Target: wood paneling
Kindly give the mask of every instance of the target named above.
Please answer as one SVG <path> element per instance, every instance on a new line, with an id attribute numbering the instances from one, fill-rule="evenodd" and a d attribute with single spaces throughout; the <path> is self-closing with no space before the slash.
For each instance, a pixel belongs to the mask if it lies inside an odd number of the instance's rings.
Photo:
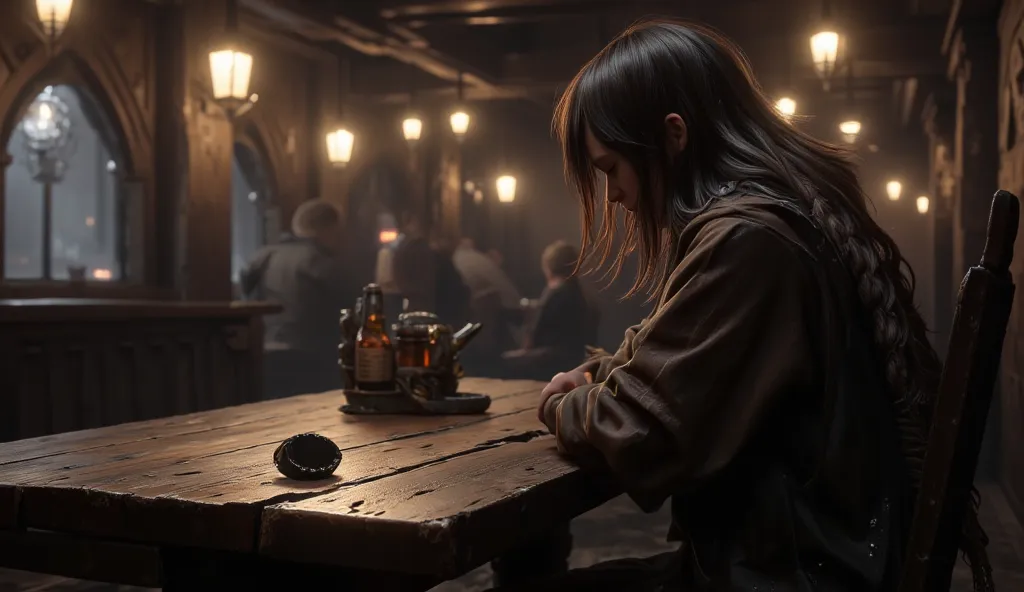
<path id="1" fill-rule="evenodd" d="M 1010 0 L 1004 3 L 999 32 L 1000 49 L 999 102 L 999 187 L 1020 194 L 1024 189 L 1024 111 L 1024 56 L 1019 45 L 1024 38 L 1024 0 Z M 1000 398 L 1002 453 L 1001 480 L 1008 500 L 1020 520 L 1024 518 L 1024 432 L 1021 428 L 1024 423 L 1024 313 L 1024 290 L 1018 290 L 1007 329 L 1001 367 L 1002 376 Z M 1024 275 L 1024 245 L 1018 243 L 1011 270 L 1016 283 L 1020 284 Z M 988 142 L 995 144 L 998 138 L 987 138 Z M 984 105 L 985 109 L 994 110 L 994 105 Z"/>
<path id="2" fill-rule="evenodd" d="M 0 408 L 0 442 L 213 409 L 258 400 L 262 397 L 262 323 L 260 315 L 275 308 L 263 306 L 238 307 L 176 303 L 34 302 L 28 305 L 0 301 Z"/>

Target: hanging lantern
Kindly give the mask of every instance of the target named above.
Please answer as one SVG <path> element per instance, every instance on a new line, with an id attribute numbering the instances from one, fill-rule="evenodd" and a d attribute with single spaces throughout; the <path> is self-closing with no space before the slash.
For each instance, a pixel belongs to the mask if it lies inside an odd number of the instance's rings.
<path id="1" fill-rule="evenodd" d="M 354 134 L 343 128 L 339 128 L 334 131 L 328 133 L 326 138 L 328 157 L 330 162 L 336 166 L 343 167 L 348 164 L 352 156 L 354 145 Z"/>
<path id="2" fill-rule="evenodd" d="M 232 114 L 240 115 L 249 109 L 258 99 L 258 95 L 248 93 L 253 64 L 253 59 L 251 55 L 233 48 L 225 48 L 210 52 L 209 57 L 213 98 Z"/>
<path id="3" fill-rule="evenodd" d="M 421 138 L 423 123 L 418 117 L 407 117 L 402 123 L 402 129 L 405 140 L 412 142 L 417 141 Z"/>
<path id="4" fill-rule="evenodd" d="M 927 196 L 922 195 L 916 199 L 916 203 L 917 211 L 921 214 L 925 214 L 929 211 L 930 201 Z"/>
<path id="5" fill-rule="evenodd" d="M 817 73 L 824 83 L 827 91 L 829 81 L 835 69 L 838 56 L 839 36 L 836 32 L 829 30 L 824 30 L 813 35 L 810 39 L 810 47 L 813 62 Z"/>
<path id="6" fill-rule="evenodd" d="M 517 181 L 515 177 L 510 175 L 503 175 L 497 179 L 496 184 L 497 193 L 499 202 L 504 203 L 511 203 L 515 201 L 517 184 Z"/>
<path id="7" fill-rule="evenodd" d="M 456 137 L 461 140 L 467 134 L 470 123 L 470 116 L 464 110 L 457 110 L 450 115 L 450 122 L 451 128 Z"/>
<path id="8" fill-rule="evenodd" d="M 848 120 L 839 124 L 840 131 L 843 135 L 845 141 L 851 144 L 855 142 L 862 128 L 862 126 L 860 122 L 856 120 Z"/>
<path id="9" fill-rule="evenodd" d="M 777 110 L 785 119 L 789 120 L 796 112 L 796 102 L 792 99 L 788 97 L 783 97 L 778 100 L 775 106 Z"/>
<path id="10" fill-rule="evenodd" d="M 889 199 L 893 201 L 899 200 L 902 190 L 902 184 L 898 181 L 892 180 L 886 183 L 886 192 Z"/>
<path id="11" fill-rule="evenodd" d="M 36 6 L 38 17 L 48 38 L 52 40 L 60 36 L 69 21 L 73 0 L 36 0 Z"/>

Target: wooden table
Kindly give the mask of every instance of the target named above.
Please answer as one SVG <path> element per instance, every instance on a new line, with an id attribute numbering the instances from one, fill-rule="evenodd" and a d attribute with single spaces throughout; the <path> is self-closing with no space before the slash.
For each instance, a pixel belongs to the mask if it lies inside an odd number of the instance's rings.
<path id="1" fill-rule="evenodd" d="M 466 379 L 461 390 L 490 394 L 494 402 L 486 415 L 433 417 L 347 416 L 339 413 L 340 391 L 301 396 L 167 418 L 0 444 L 0 565 L 58 575 L 155 587 L 197 589 L 195 585 L 286 585 L 293 590 L 315 585 L 354 590 L 423 589 L 471 570 L 611 498 L 617 492 L 603 477 L 583 472 L 556 454 L 553 439 L 537 422 L 535 409 L 541 382 Z M 330 480 L 304 483 L 283 478 L 273 466 L 272 452 L 285 437 L 311 430 L 332 438 L 345 452 L 341 467 Z"/>

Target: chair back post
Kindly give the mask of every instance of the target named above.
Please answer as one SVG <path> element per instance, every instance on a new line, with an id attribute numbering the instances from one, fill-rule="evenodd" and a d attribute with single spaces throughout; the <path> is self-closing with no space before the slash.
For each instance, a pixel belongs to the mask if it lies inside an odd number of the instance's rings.
<path id="1" fill-rule="evenodd" d="M 985 248 L 979 265 L 969 269 L 960 288 L 946 359 L 934 408 L 925 461 L 910 534 L 900 592 L 929 592 L 948 591 L 962 536 L 964 519 L 972 495 L 974 479 L 987 418 L 997 377 L 1002 348 L 1015 288 L 1009 271 L 1019 220 L 1019 200 L 1007 191 L 998 191 L 992 201 Z"/>

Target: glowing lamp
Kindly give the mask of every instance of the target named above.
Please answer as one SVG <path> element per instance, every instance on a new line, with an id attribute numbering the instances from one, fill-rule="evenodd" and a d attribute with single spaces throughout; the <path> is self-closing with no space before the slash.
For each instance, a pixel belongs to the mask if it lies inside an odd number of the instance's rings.
<path id="1" fill-rule="evenodd" d="M 54 39 L 62 33 L 68 23 L 73 3 L 73 0 L 36 0 L 36 6 L 38 17 L 48 38 Z"/>
<path id="2" fill-rule="evenodd" d="M 398 231 L 395 229 L 385 229 L 380 231 L 379 236 L 379 240 L 381 244 L 386 244 L 391 243 L 397 240 L 398 236 Z"/>
<path id="3" fill-rule="evenodd" d="M 413 117 L 408 117 L 402 123 L 402 127 L 404 138 L 408 141 L 412 142 L 420 139 L 422 134 L 423 122 L 419 118 Z"/>
<path id="4" fill-rule="evenodd" d="M 835 32 L 830 30 L 826 30 L 814 34 L 810 39 L 810 46 L 812 58 L 816 71 L 821 79 L 827 82 L 834 71 L 838 55 L 839 35 Z"/>
<path id="5" fill-rule="evenodd" d="M 459 110 L 454 112 L 450 116 L 450 124 L 453 132 L 460 140 L 468 131 L 470 120 L 470 116 L 464 111 Z"/>
<path id="6" fill-rule="evenodd" d="M 95 269 L 92 273 L 93 279 L 104 281 L 108 281 L 112 279 L 112 272 L 108 269 L 101 268 Z"/>
<path id="7" fill-rule="evenodd" d="M 848 143 L 854 143 L 862 129 L 862 126 L 860 122 L 855 120 L 848 120 L 850 121 L 845 121 L 839 124 L 839 128 L 845 139 Z"/>
<path id="8" fill-rule="evenodd" d="M 899 199 L 901 195 L 902 191 L 902 185 L 899 181 L 893 180 L 886 183 L 886 191 L 887 195 L 890 200 L 895 201 Z"/>
<path id="9" fill-rule="evenodd" d="M 351 160 L 354 144 L 354 135 L 344 128 L 340 128 L 327 134 L 326 139 L 328 158 L 331 163 L 336 166 L 344 166 Z"/>
<path id="10" fill-rule="evenodd" d="M 796 102 L 792 99 L 788 97 L 783 97 L 778 100 L 775 105 L 777 110 L 784 118 L 788 119 L 794 115 L 796 111 Z"/>
<path id="11" fill-rule="evenodd" d="M 927 196 L 922 195 L 916 199 L 916 203 L 917 211 L 921 214 L 925 214 L 929 211 L 930 201 Z"/>
<path id="12" fill-rule="evenodd" d="M 504 203 L 511 203 L 515 201 L 517 184 L 517 181 L 515 177 L 508 175 L 503 175 L 497 179 L 496 184 L 497 194 L 499 202 Z"/>
<path id="13" fill-rule="evenodd" d="M 213 96 L 218 102 L 222 100 L 244 102 L 248 99 L 248 91 L 253 63 L 253 59 L 250 54 L 232 49 L 223 49 L 210 52 L 209 56 Z"/>

